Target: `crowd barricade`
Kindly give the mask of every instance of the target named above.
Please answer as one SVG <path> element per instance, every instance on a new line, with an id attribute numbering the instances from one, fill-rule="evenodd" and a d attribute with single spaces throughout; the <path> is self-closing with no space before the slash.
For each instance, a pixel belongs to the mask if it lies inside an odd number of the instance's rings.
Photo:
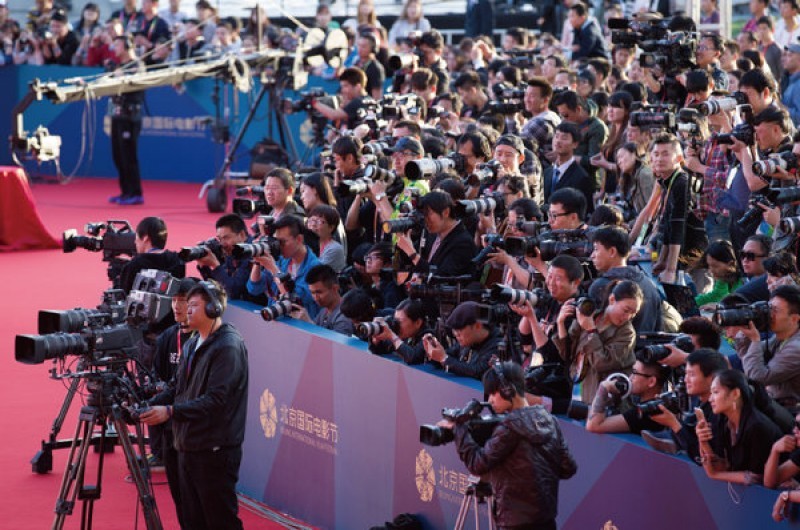
<path id="1" fill-rule="evenodd" d="M 233 301 L 224 316 L 240 330 L 248 346 L 250 372 L 247 427 L 238 489 L 247 495 L 321 528 L 354 529 L 379 525 L 400 513 L 418 514 L 427 529 L 453 528 L 469 477 L 452 443 L 435 448 L 419 443 L 419 426 L 440 420 L 442 407 L 461 407 L 470 399 L 483 397 L 479 381 L 450 376 L 428 365 L 417 367 L 371 354 L 362 341 L 291 319 L 265 323 L 252 305 Z M 797 523 L 774 523 L 770 514 L 778 492 L 755 486 L 730 485 L 708 479 L 702 468 L 682 457 L 655 452 L 634 435 L 598 435 L 586 432 L 582 424 L 561 417 L 561 427 L 579 466 L 575 477 L 560 484 L 558 528 L 582 530 L 607 528 L 628 529 L 758 529 L 798 527 Z M 473 517 L 466 524 L 472 529 Z M 480 517 L 485 528 L 485 514 Z"/>

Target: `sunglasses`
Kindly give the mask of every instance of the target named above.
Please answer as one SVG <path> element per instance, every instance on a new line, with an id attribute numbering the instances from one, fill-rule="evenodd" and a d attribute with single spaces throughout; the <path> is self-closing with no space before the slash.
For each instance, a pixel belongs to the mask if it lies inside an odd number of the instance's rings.
<path id="1" fill-rule="evenodd" d="M 760 255 L 756 254 L 753 252 L 742 252 L 741 255 L 741 259 L 744 260 L 754 261 L 756 259 L 765 257 L 764 255 Z"/>

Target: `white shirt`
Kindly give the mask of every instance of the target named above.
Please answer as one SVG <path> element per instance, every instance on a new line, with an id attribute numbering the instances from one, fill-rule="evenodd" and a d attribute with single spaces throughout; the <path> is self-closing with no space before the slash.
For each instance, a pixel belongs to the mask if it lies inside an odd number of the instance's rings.
<path id="1" fill-rule="evenodd" d="M 777 22 L 775 26 L 774 39 L 776 43 L 782 51 L 787 46 L 790 44 L 797 44 L 800 36 L 800 15 L 795 17 L 795 22 L 797 25 L 793 31 L 788 31 L 786 27 L 785 20 L 781 19 Z"/>

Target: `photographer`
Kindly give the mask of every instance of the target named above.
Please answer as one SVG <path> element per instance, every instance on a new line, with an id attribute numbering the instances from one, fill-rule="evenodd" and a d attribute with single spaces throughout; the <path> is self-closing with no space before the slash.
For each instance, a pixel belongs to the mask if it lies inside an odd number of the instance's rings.
<path id="1" fill-rule="evenodd" d="M 550 103 L 553 96 L 553 89 L 551 85 L 546 79 L 539 77 L 533 77 L 528 80 L 524 98 L 525 110 L 533 116 L 522 126 L 520 134 L 523 138 L 530 138 L 536 141 L 538 148 L 537 154 L 540 160 L 549 160 L 548 154 L 552 149 L 552 141 L 556 128 L 561 122 L 561 117 L 550 109 Z"/>
<path id="2" fill-rule="evenodd" d="M 713 86 L 715 90 L 728 90 L 728 74 L 719 67 L 719 59 L 724 49 L 724 42 L 721 36 L 714 33 L 705 33 L 701 37 L 698 43 L 695 60 L 697 67 L 707 71 L 713 81 Z"/>
<path id="3" fill-rule="evenodd" d="M 611 408 L 619 409 L 621 391 L 612 379 L 607 379 L 599 384 L 586 424 L 586 428 L 589 432 L 598 433 L 626 433 L 641 434 L 642 430 L 657 431 L 664 429 L 650 415 L 642 413 L 636 405 L 656 399 L 662 392 L 669 376 L 670 369 L 655 362 L 646 363 L 638 358 L 633 366 L 630 376 L 630 395 L 633 399 L 631 403 L 626 403 L 626 410 L 609 415 L 607 410 Z"/>
<path id="4" fill-rule="evenodd" d="M 681 164 L 683 158 L 680 143 L 673 134 L 661 134 L 653 140 L 650 150 L 651 164 L 658 184 L 654 189 L 646 207 L 639 215 L 629 236 L 631 241 L 635 241 L 645 223 L 653 223 L 657 230 L 656 237 L 661 243 L 657 261 L 653 265 L 653 274 L 660 274 L 660 281 L 675 282 L 680 263 L 682 267 L 687 265 L 690 260 L 700 255 L 708 242 L 702 223 L 690 209 L 691 196 L 689 189 L 689 177 L 682 171 Z M 698 291 L 703 292 L 705 284 L 697 284 Z"/>
<path id="5" fill-rule="evenodd" d="M 237 482 L 244 438 L 248 389 L 247 348 L 239 332 L 231 325 L 222 321 L 227 300 L 224 292 L 213 282 L 200 282 L 187 293 L 188 329 L 197 332 L 185 345 L 176 377 L 167 389 L 148 401 L 152 408 L 141 414 L 141 420 L 148 425 L 159 425 L 171 420 L 174 434 L 174 443 L 178 453 L 178 469 L 183 519 L 187 528 L 214 528 L 241 529 L 235 487 Z"/>
<path id="6" fill-rule="evenodd" d="M 382 211 L 382 217 L 387 218 L 392 217 L 396 217 L 399 212 L 402 205 L 407 204 L 412 200 L 410 194 L 418 192 L 419 195 L 424 195 L 430 191 L 430 186 L 426 179 L 411 180 L 406 175 L 404 171 L 409 161 L 420 160 L 426 155 L 422 144 L 417 138 L 407 136 L 399 139 L 394 146 L 391 154 L 392 168 L 398 177 L 403 178 L 404 188 L 404 193 L 397 196 L 394 201 L 394 212 Z M 378 203 L 384 208 L 389 205 L 384 202 Z M 388 217 L 386 213 L 392 213 Z"/>
<path id="7" fill-rule="evenodd" d="M 452 331 L 457 343 L 447 350 L 443 346 L 438 339 L 431 334 L 425 335 L 423 339 L 427 358 L 439 364 L 446 371 L 455 375 L 480 379 L 490 367 L 491 358 L 498 354 L 498 344 L 502 338 L 494 326 L 490 329 L 487 325 L 479 321 L 480 307 L 476 302 L 468 301 L 460 304 L 456 307 L 447 319 L 446 324 Z"/>
<path id="8" fill-rule="evenodd" d="M 630 250 L 630 245 L 627 234 L 623 229 L 616 227 L 601 227 L 592 234 L 593 251 L 591 257 L 593 263 L 599 274 L 598 278 L 593 281 L 588 291 L 589 296 L 593 298 L 598 306 L 602 304 L 608 285 L 616 281 L 629 280 L 637 283 L 642 290 L 644 298 L 641 308 L 632 322 L 635 329 L 640 332 L 657 331 L 662 330 L 662 298 L 658 289 L 652 280 L 646 276 L 639 267 L 628 265 L 627 260 Z"/>
<path id="9" fill-rule="evenodd" d="M 334 238 L 341 226 L 341 222 L 339 214 L 335 207 L 325 204 L 321 204 L 310 210 L 307 226 L 312 232 L 318 236 L 320 252 L 319 259 L 321 263 L 329 265 L 335 270 L 337 274 L 347 267 L 346 252 L 342 244 Z"/>
<path id="10" fill-rule="evenodd" d="M 246 287 L 251 267 L 251 258 L 235 259 L 232 255 L 232 250 L 236 244 L 249 242 L 246 225 L 240 216 L 236 214 L 227 214 L 219 218 L 216 223 L 216 238 L 221 248 L 224 259 L 222 263 L 215 253 L 210 251 L 203 257 L 197 260 L 198 270 L 204 279 L 214 279 L 223 286 L 229 299 L 234 300 L 243 298 L 247 292 Z"/>
<path id="11" fill-rule="evenodd" d="M 422 300 L 404 299 L 394 310 L 395 329 L 389 327 L 385 320 L 379 320 L 382 324 L 381 332 L 371 338 L 370 351 L 376 354 L 381 355 L 392 352 L 396 353 L 405 363 L 411 365 L 424 363 L 426 359 L 426 353 L 423 340 L 424 335 L 433 333 L 426 325 L 426 313 L 425 304 Z"/>
<path id="12" fill-rule="evenodd" d="M 397 237 L 397 247 L 407 255 L 413 264 L 415 272 L 428 273 L 434 266 L 437 274 L 441 276 L 456 276 L 475 273 L 471 260 L 477 253 L 477 249 L 472 238 L 462 222 L 453 217 L 454 202 L 449 193 L 441 191 L 433 191 L 420 199 L 418 209 L 423 213 L 426 231 L 424 244 L 418 254 L 411 239 L 406 233 Z"/>
<path id="13" fill-rule="evenodd" d="M 328 119 L 336 122 L 348 129 L 354 128 L 360 122 L 359 113 L 364 107 L 364 99 L 367 95 L 366 91 L 367 79 L 366 75 L 360 68 L 351 67 L 346 69 L 339 75 L 341 102 L 340 108 L 335 109 L 315 99 L 311 102 L 312 109 L 323 115 Z"/>
<path id="14" fill-rule="evenodd" d="M 160 217 L 145 217 L 137 224 L 135 239 L 136 254 L 122 269 L 119 281 L 120 288 L 124 290 L 126 294 L 130 293 L 133 286 L 136 275 L 144 269 L 156 269 L 164 271 L 177 278 L 183 278 L 185 274 L 185 264 L 174 251 L 165 250 L 168 234 L 165 222 Z"/>
<path id="15" fill-rule="evenodd" d="M 642 290 L 633 281 L 625 280 L 614 285 L 607 297 L 607 306 L 588 315 L 579 310 L 575 302 L 566 303 L 562 305 L 557 321 L 557 333 L 553 340 L 562 358 L 570 366 L 569 370 L 575 382 L 582 381 L 581 394 L 584 403 L 588 403 L 592 400 L 600 382 L 613 372 L 629 372 L 635 360 L 634 349 L 636 334 L 631 322 L 640 309 L 643 297 Z"/>
<path id="16" fill-rule="evenodd" d="M 349 336 L 353 334 L 353 325 L 351 320 L 343 315 L 341 311 L 341 304 L 342 298 L 339 292 L 338 274 L 328 265 L 320 264 L 311 268 L 306 275 L 306 280 L 311 295 L 320 309 L 316 316 L 312 321 L 304 307 L 294 304 L 291 316 L 296 319 L 312 323 L 318 326 Z"/>
<path id="17" fill-rule="evenodd" d="M 250 295 L 257 296 L 266 293 L 271 302 L 288 294 L 295 294 L 313 319 L 317 314 L 320 308 L 311 296 L 306 279 L 306 275 L 311 268 L 319 264 L 317 257 L 305 243 L 303 221 L 298 217 L 287 215 L 277 220 L 273 226 L 275 233 L 274 237 L 280 243 L 281 255 L 277 263 L 270 253 L 253 259 L 251 273 L 247 283 L 247 290 Z M 294 293 L 288 293 L 283 282 L 278 280 L 278 276 L 288 274 L 294 283 Z"/>
<path id="18" fill-rule="evenodd" d="M 54 11 L 51 17 L 50 24 L 50 30 L 43 33 L 40 39 L 40 46 L 43 59 L 45 64 L 71 65 L 73 56 L 77 51 L 80 45 L 80 41 L 75 33 L 71 31 L 67 16 L 61 9 Z"/>
<path id="19" fill-rule="evenodd" d="M 376 100 L 380 100 L 383 94 L 383 87 L 385 79 L 385 71 L 383 66 L 376 58 L 376 54 L 378 50 L 378 42 L 375 35 L 369 32 L 363 32 L 358 36 L 356 45 L 357 55 L 357 60 L 355 66 L 359 68 L 365 73 L 366 79 L 366 83 L 364 86 L 365 93 Z"/>
<path id="20" fill-rule="evenodd" d="M 471 118 L 475 120 L 490 111 L 490 99 L 478 74 L 473 71 L 467 71 L 458 76 L 454 83 L 455 88 L 463 103 L 461 118 Z"/>
<path id="21" fill-rule="evenodd" d="M 473 438 L 466 423 L 454 424 L 443 419 L 438 425 L 453 429 L 459 456 L 471 473 L 478 475 L 491 484 L 496 501 L 494 518 L 500 529 L 530 528 L 554 530 L 556 526 L 559 481 L 572 477 L 577 472 L 577 465 L 566 444 L 556 419 L 539 406 L 527 406 L 524 396 L 524 382 L 521 368 L 512 362 L 495 363 L 494 368 L 487 371 L 483 379 L 484 390 L 495 413 L 505 415 L 484 445 L 480 446 Z"/>
<path id="22" fill-rule="evenodd" d="M 394 272 L 392 268 L 393 246 L 389 243 L 377 243 L 370 248 L 365 258 L 365 271 L 370 277 L 374 289 L 380 293 L 383 309 L 394 309 L 406 296 L 403 286 L 396 283 Z"/>
<path id="23" fill-rule="evenodd" d="M 800 286 L 779 286 L 771 293 L 770 306 L 769 329 L 775 334 L 772 341 L 761 341 L 760 332 L 751 321 L 748 328 L 727 327 L 725 331 L 729 337 L 735 337 L 735 345 L 737 353 L 742 360 L 745 374 L 750 378 L 765 385 L 771 397 L 791 411 L 795 411 L 800 403 Z"/>
<path id="24" fill-rule="evenodd" d="M 443 94 L 448 91 L 450 83 L 450 76 L 448 67 L 446 62 L 442 56 L 445 46 L 443 36 L 436 30 L 423 32 L 420 39 L 419 50 L 422 60 L 422 66 L 431 70 L 436 75 L 436 94 Z"/>
<path id="25" fill-rule="evenodd" d="M 464 175 L 459 175 L 463 178 L 466 175 L 473 174 L 478 165 L 487 161 L 492 158 L 492 152 L 490 143 L 486 135 L 478 129 L 471 132 L 466 132 L 459 137 L 457 143 L 457 152 L 464 158 Z M 469 191 L 473 192 L 466 197 L 470 199 L 476 197 L 480 189 L 479 187 L 474 187 Z"/>
<path id="26" fill-rule="evenodd" d="M 685 372 L 684 379 L 687 393 L 695 410 L 701 410 L 707 423 L 714 426 L 719 422 L 719 418 L 714 412 L 710 403 L 711 387 L 715 374 L 729 367 L 725 357 L 713 348 L 700 348 L 685 357 Z M 643 439 L 657 450 L 674 454 L 679 450 L 685 451 L 692 460 L 697 461 L 700 455 L 698 441 L 695 429 L 698 420 L 696 413 L 683 417 L 677 416 L 672 412 L 661 405 L 661 413 L 652 417 L 654 421 L 670 430 L 671 439 L 653 436 L 649 433 L 643 433 Z"/>

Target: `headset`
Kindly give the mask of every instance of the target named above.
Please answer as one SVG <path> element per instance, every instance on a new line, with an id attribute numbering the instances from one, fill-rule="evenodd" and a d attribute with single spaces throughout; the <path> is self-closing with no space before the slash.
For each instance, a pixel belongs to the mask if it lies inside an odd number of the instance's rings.
<path id="1" fill-rule="evenodd" d="M 205 292 L 209 299 L 205 306 L 205 313 L 208 318 L 214 319 L 218 318 L 222 315 L 223 309 L 222 302 L 221 304 L 219 289 L 211 282 L 203 280 L 196 284 Z"/>
<path id="2" fill-rule="evenodd" d="M 494 370 L 498 377 L 500 383 L 499 392 L 501 397 L 510 402 L 517 393 L 514 387 L 507 379 L 504 372 L 501 361 L 495 361 L 493 367 Z"/>

